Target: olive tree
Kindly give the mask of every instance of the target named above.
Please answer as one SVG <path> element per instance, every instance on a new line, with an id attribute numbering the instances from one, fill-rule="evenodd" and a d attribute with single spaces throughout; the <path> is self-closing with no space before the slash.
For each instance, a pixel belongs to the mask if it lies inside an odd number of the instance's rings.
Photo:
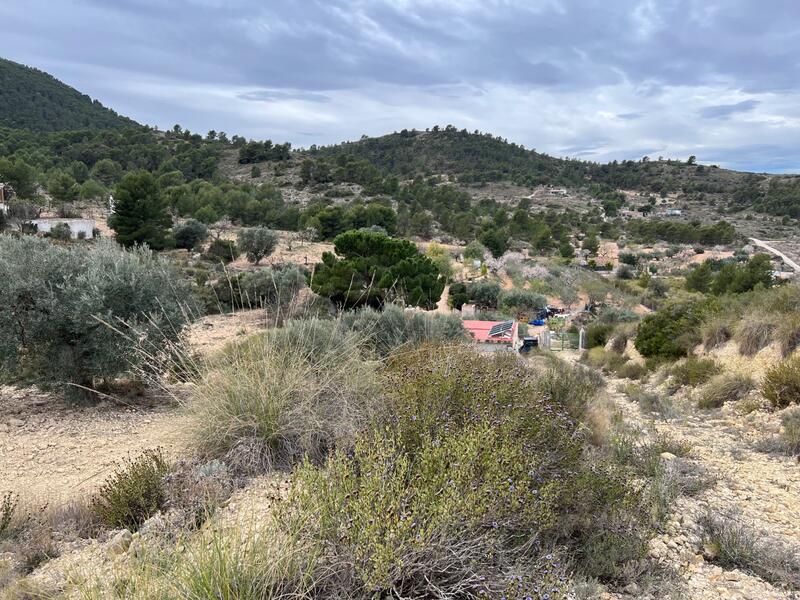
<path id="1" fill-rule="evenodd" d="M 278 235 L 273 231 L 264 227 L 245 228 L 238 234 L 238 247 L 245 253 L 247 260 L 257 265 L 262 258 L 269 256 L 276 249 L 278 242 Z"/>
<path id="2" fill-rule="evenodd" d="M 0 236 L 0 371 L 12 379 L 32 381 L 46 386 L 61 387 L 70 397 L 82 396 L 99 382 L 139 371 L 177 339 L 196 308 L 189 286 L 165 263 L 145 248 L 123 249 L 110 240 L 104 240 L 92 247 L 81 245 L 59 246 L 43 238 Z"/>

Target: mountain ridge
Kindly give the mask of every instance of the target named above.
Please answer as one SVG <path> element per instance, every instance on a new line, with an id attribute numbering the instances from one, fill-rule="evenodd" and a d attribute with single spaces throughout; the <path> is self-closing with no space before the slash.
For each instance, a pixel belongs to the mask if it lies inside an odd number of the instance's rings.
<path id="1" fill-rule="evenodd" d="M 5 59 L 0 58 L 0 125 L 14 129 L 24 129 L 36 132 L 50 132 L 86 129 L 117 129 L 140 126 L 137 122 L 121 115 L 42 70 Z"/>

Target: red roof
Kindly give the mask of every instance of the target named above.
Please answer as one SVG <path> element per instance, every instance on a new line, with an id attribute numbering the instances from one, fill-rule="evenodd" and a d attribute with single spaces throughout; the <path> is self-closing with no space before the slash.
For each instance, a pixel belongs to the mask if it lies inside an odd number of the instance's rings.
<path id="1" fill-rule="evenodd" d="M 504 321 L 491 321 L 469 320 L 464 320 L 463 325 L 473 339 L 477 342 L 499 343 L 506 342 L 511 342 L 516 335 L 518 324 L 515 320 L 511 329 L 501 334 L 489 337 L 489 332 L 492 327 L 504 323 Z"/>

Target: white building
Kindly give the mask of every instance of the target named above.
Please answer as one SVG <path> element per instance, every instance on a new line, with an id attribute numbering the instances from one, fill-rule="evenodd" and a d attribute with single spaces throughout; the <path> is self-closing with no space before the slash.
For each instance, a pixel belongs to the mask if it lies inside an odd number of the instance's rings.
<path id="1" fill-rule="evenodd" d="M 91 219 L 50 218 L 41 218 L 30 221 L 35 224 L 39 233 L 49 233 L 58 223 L 66 223 L 70 228 L 73 240 L 82 237 L 89 239 L 93 238 L 93 231 L 95 227 L 95 221 Z"/>

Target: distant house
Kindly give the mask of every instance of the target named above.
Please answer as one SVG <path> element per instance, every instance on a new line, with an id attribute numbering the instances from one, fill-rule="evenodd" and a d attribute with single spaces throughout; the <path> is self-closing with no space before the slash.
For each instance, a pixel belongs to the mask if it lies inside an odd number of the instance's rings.
<path id="1" fill-rule="evenodd" d="M 677 208 L 670 208 L 665 211 L 666 216 L 681 216 L 682 212 L 682 210 Z"/>
<path id="2" fill-rule="evenodd" d="M 521 347 L 521 342 L 519 338 L 518 325 L 517 321 L 494 321 L 464 320 L 463 323 L 464 328 L 473 341 L 483 350 L 492 351 L 503 349 L 505 348 L 517 351 Z"/>
<path id="3" fill-rule="evenodd" d="M 40 218 L 31 220 L 32 224 L 36 225 L 36 231 L 39 233 L 49 233 L 58 223 L 65 223 L 70 226 L 71 234 L 73 239 L 82 238 L 91 239 L 93 236 L 93 231 L 95 227 L 95 221 L 90 219 L 51 218 Z"/>

